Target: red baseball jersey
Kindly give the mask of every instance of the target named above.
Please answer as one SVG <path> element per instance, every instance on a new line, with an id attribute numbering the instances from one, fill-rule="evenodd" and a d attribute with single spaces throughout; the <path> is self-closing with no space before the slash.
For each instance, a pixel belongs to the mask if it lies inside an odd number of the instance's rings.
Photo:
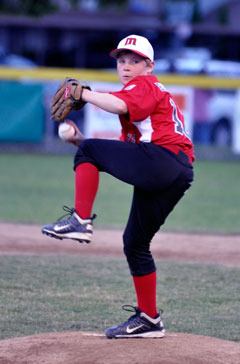
<path id="1" fill-rule="evenodd" d="M 182 113 L 174 101 L 172 96 L 158 80 L 156 76 L 152 75 L 146 76 L 138 76 L 125 85 L 121 91 L 110 93 L 121 99 L 127 104 L 128 110 L 128 114 L 119 116 L 122 128 L 121 140 L 135 143 L 144 142 L 151 142 L 161 146 L 177 154 L 182 151 L 188 156 L 191 163 L 194 159 L 194 150 L 193 145 L 185 130 L 184 117 Z"/>

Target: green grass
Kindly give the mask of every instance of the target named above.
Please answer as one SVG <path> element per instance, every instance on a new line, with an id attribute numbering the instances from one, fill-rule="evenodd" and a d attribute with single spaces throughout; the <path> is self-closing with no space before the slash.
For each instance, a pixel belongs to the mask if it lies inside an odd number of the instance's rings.
<path id="1" fill-rule="evenodd" d="M 165 228 L 172 230 L 227 233 L 240 233 L 240 226 L 237 222 L 240 211 L 240 195 L 238 185 L 238 181 L 240 177 L 240 162 L 212 162 L 203 161 L 195 163 L 195 180 L 191 188 L 177 206 L 166 223 Z"/>
<path id="2" fill-rule="evenodd" d="M 0 194 L 0 219 L 8 221 L 19 222 L 45 223 L 54 220 L 63 214 L 62 207 L 64 205 L 73 206 L 74 196 L 74 175 L 72 167 L 72 156 L 58 156 L 26 155 L 0 155 L 0 170 L 1 168 L 0 188 L 4 192 Z M 109 176 L 102 174 L 102 181 L 99 194 L 94 211 L 98 213 L 97 223 L 100 225 L 120 227 L 126 219 L 130 202 L 131 187 L 123 184 Z M 118 208 L 114 208 L 117 204 Z"/>
<path id="3" fill-rule="evenodd" d="M 51 222 L 62 215 L 62 204 L 73 206 L 74 194 L 74 176 L 72 168 L 72 156 L 61 156 L 2 154 L 0 158 L 0 168 L 1 172 L 0 183 L 0 219 L 5 221 L 22 222 L 28 222 L 40 224 Z M 205 232 L 240 233 L 240 226 L 237 222 L 240 214 L 240 196 L 238 184 L 240 177 L 239 162 L 196 162 L 195 167 L 195 181 L 190 189 L 169 217 L 164 227 L 165 230 Z M 121 182 L 102 172 L 99 191 L 93 211 L 99 215 L 96 221 L 96 227 L 109 227 L 122 228 L 126 223 L 131 202 L 132 187 Z"/>
<path id="4" fill-rule="evenodd" d="M 11 337 L 47 332 L 71 330 L 101 331 L 109 326 L 120 322 L 128 317 L 128 313 L 121 310 L 121 304 L 134 304 L 134 291 L 125 260 L 100 256 L 88 258 L 79 256 L 60 256 L 0 256 L 0 339 Z M 160 273 L 158 283 L 158 299 L 159 305 L 164 311 L 163 315 L 166 326 L 169 331 L 182 332 L 212 336 L 235 341 L 240 341 L 239 323 L 240 319 L 239 278 L 239 269 L 229 268 L 219 266 L 162 262 L 156 264 Z"/>
<path id="5" fill-rule="evenodd" d="M 134 304 L 134 293 L 126 261 L 122 259 L 99 256 L 89 258 L 78 256 L 49 256 L 0 256 L 0 339 L 43 332 L 71 330 L 84 330 L 99 331 L 128 317 L 120 308 L 122 304 Z M 158 305 L 164 309 L 164 320 L 169 331 L 185 332 L 213 336 L 230 340 L 240 341 L 239 324 L 240 319 L 239 278 L 239 269 L 208 265 L 162 262 L 157 264 L 159 273 L 158 288 Z M 53 221 L 62 214 L 61 208 L 64 204 L 72 206 L 74 198 L 74 179 L 71 156 L 58 156 L 3 154 L 0 157 L 0 220 L 5 221 L 42 224 Z M 237 222 L 240 214 L 240 197 L 238 183 L 240 179 L 239 162 L 196 162 L 195 167 L 195 183 L 167 220 L 163 230 L 174 231 L 184 231 L 230 233 L 240 233 L 240 226 Z M 94 210 L 98 215 L 96 227 L 123 228 L 127 220 L 131 199 L 132 187 L 124 184 L 103 173 Z"/>

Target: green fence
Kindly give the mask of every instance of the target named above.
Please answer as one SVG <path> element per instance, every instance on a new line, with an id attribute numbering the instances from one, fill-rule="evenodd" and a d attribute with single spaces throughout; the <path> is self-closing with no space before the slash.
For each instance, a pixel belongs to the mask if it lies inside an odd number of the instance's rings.
<path id="1" fill-rule="evenodd" d="M 44 136 L 45 121 L 43 99 L 43 86 L 40 84 L 26 83 L 22 83 L 11 81 L 2 81 L 0 84 L 0 130 L 0 141 L 7 142 L 41 142 Z"/>

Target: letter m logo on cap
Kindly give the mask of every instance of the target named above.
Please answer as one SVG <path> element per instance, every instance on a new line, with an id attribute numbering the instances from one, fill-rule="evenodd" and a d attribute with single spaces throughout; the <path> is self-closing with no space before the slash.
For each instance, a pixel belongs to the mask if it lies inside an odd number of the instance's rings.
<path id="1" fill-rule="evenodd" d="M 125 45 L 136 45 L 136 38 L 130 37 L 129 36 L 126 40 Z"/>

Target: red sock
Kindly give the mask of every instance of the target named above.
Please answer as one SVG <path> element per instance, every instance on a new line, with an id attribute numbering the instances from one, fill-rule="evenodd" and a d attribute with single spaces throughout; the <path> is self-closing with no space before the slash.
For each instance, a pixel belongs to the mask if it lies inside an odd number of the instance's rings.
<path id="1" fill-rule="evenodd" d="M 137 299 L 137 303 L 139 310 L 145 313 L 150 316 L 150 317 L 155 318 L 157 314 L 156 299 L 156 272 L 155 272 L 142 276 L 133 276 L 133 278 Z"/>
<path id="2" fill-rule="evenodd" d="M 99 180 L 99 172 L 97 168 L 93 164 L 89 163 L 85 163 L 78 165 L 75 171 L 75 209 L 77 213 L 81 218 L 85 219 L 90 217 L 91 215 L 93 205 L 98 188 Z"/>

